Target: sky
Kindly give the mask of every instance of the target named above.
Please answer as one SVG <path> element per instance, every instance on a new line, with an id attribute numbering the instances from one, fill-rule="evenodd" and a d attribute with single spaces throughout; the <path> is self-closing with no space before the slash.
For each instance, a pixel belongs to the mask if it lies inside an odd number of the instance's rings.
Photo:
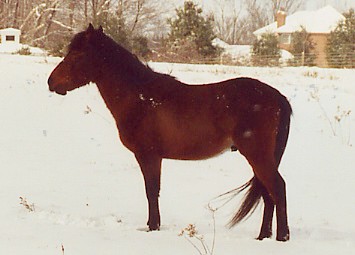
<path id="1" fill-rule="evenodd" d="M 355 0 L 309 0 L 304 2 L 306 2 L 306 9 L 308 9 L 312 10 L 320 8 L 326 5 L 332 5 L 332 6 L 340 11 L 345 11 L 351 8 L 355 8 Z"/>
<path id="2" fill-rule="evenodd" d="M 343 12 L 351 8 L 355 8 L 355 0 L 303 0 L 304 4 L 303 9 L 306 10 L 315 10 L 323 7 L 327 5 L 331 5 L 336 9 L 341 12 Z M 203 9 L 209 9 L 213 11 L 213 7 L 214 9 L 217 1 L 218 2 L 222 0 L 195 0 L 196 3 L 201 3 Z M 183 5 L 181 4 L 185 1 L 183 0 L 172 0 L 174 1 L 176 6 Z M 234 1 L 239 3 L 240 2 L 244 0 L 229 0 L 232 3 Z M 261 2 L 267 0 L 258 0 Z M 224 0 L 226 3 L 228 0 Z"/>

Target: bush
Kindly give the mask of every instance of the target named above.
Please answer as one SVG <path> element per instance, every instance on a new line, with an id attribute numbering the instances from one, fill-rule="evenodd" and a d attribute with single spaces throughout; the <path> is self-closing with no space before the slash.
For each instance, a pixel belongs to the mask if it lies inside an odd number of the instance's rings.
<path id="1" fill-rule="evenodd" d="M 314 48 L 314 43 L 311 39 L 309 34 L 304 27 L 301 27 L 301 30 L 293 33 L 292 36 L 291 53 L 292 53 L 294 57 L 293 59 L 289 61 L 289 64 L 295 66 L 314 66 L 315 64 L 314 62 L 316 58 L 316 55 L 312 52 Z"/>
<path id="2" fill-rule="evenodd" d="M 22 47 L 22 48 L 15 52 L 17 53 L 14 54 L 25 55 L 31 55 L 31 51 L 29 47 L 25 46 Z"/>
<path id="3" fill-rule="evenodd" d="M 342 67 L 355 68 L 355 16 L 354 9 L 350 9 L 347 13 L 343 13 L 347 20 L 339 23 L 334 31 L 330 35 L 327 46 L 327 60 L 330 67 Z"/>
<path id="4" fill-rule="evenodd" d="M 50 47 L 49 48 L 47 47 L 49 55 L 57 57 L 64 57 L 66 53 L 66 48 L 69 41 L 67 42 L 59 42 L 56 44 L 54 44 Z"/>
<path id="5" fill-rule="evenodd" d="M 146 58 L 150 53 L 151 52 L 148 46 L 148 40 L 146 37 L 142 36 L 137 36 L 132 39 L 132 52 L 135 54 L 144 58 Z"/>
<path id="6" fill-rule="evenodd" d="M 168 44 L 171 48 L 171 50 L 179 54 L 182 54 L 182 58 L 186 57 L 190 60 L 212 57 L 217 57 L 220 53 L 217 47 L 212 46 L 212 40 L 216 37 L 213 31 L 212 18 L 204 18 L 202 15 L 202 9 L 197 6 L 193 1 L 186 1 L 183 8 L 176 9 L 176 13 L 177 17 L 174 19 L 169 19 L 168 22 L 170 26 L 170 33 L 168 37 Z"/>
<path id="7" fill-rule="evenodd" d="M 127 29 L 125 25 L 125 21 L 123 18 L 116 15 L 112 13 L 107 12 L 98 16 L 96 21 L 93 23 L 97 26 L 102 26 L 106 34 L 110 36 L 113 40 L 133 53 L 143 58 L 147 56 L 150 52 L 148 45 L 148 39 L 141 35 L 132 35 Z"/>
<path id="8" fill-rule="evenodd" d="M 104 12 L 102 13 L 96 17 L 96 20 L 92 23 L 97 27 L 102 26 L 103 29 L 105 33 L 111 37 L 114 41 L 118 43 L 122 46 L 130 50 L 131 50 L 131 48 L 129 34 L 125 26 L 125 23 L 123 18 L 109 12 Z"/>
<path id="9" fill-rule="evenodd" d="M 281 56 L 281 53 L 279 48 L 278 47 L 278 39 L 277 35 L 267 33 L 262 35 L 260 39 L 256 40 L 253 45 L 252 54 L 252 61 L 253 65 L 262 66 L 275 66 L 279 65 L 279 60 Z"/>

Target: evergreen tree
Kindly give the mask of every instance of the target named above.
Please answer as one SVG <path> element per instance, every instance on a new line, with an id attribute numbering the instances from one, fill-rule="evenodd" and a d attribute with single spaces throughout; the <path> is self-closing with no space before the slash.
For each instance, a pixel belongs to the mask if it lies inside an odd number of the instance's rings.
<path id="1" fill-rule="evenodd" d="M 102 12 L 97 16 L 95 21 L 93 22 L 95 27 L 101 25 L 107 35 L 108 35 L 114 40 L 122 46 L 130 50 L 131 49 L 130 44 L 130 39 L 126 28 L 125 25 L 124 19 L 118 15 L 108 12 Z"/>
<path id="2" fill-rule="evenodd" d="M 122 46 L 129 50 L 140 57 L 146 57 L 150 52 L 148 45 L 148 40 L 146 37 L 139 35 L 133 35 L 129 33 L 127 29 L 125 24 L 125 20 L 119 15 L 113 14 L 115 13 L 103 13 L 97 16 L 97 20 L 94 24 L 97 26 L 101 25 L 103 28 L 106 34 L 110 36 L 114 40 Z"/>
<path id="3" fill-rule="evenodd" d="M 342 67 L 355 68 L 355 14 L 354 9 L 350 9 L 347 13 L 344 13 L 346 20 L 339 23 L 334 31 L 330 35 L 327 46 L 327 61 L 331 67 Z"/>
<path id="4" fill-rule="evenodd" d="M 278 45 L 278 39 L 277 35 L 269 33 L 266 33 L 262 35 L 260 39 L 256 40 L 253 45 L 252 54 L 252 59 L 253 65 L 270 66 L 274 66 L 279 64 L 279 60 L 281 56 L 280 48 L 279 50 Z"/>
<path id="5" fill-rule="evenodd" d="M 316 58 L 316 56 L 312 51 L 314 48 L 314 42 L 310 39 L 310 35 L 309 34 L 303 26 L 300 31 L 297 31 L 292 34 L 291 52 L 294 56 L 294 58 L 293 59 L 289 61 L 291 65 L 302 66 L 314 66 L 315 64 L 314 62 Z"/>
<path id="6" fill-rule="evenodd" d="M 135 54 L 144 58 L 148 56 L 151 52 L 148 46 L 148 41 L 147 37 L 143 36 L 136 36 L 132 38 L 132 52 Z"/>
<path id="7" fill-rule="evenodd" d="M 174 19 L 169 19 L 168 22 L 171 28 L 168 39 L 168 43 L 173 50 L 180 54 L 189 56 L 191 58 L 202 56 L 203 57 L 216 57 L 218 54 L 218 49 L 212 45 L 212 40 L 216 37 L 213 31 L 212 18 L 204 18 L 202 15 L 202 9 L 197 6 L 193 1 L 186 1 L 183 8 L 176 9 L 176 14 L 178 16 Z"/>

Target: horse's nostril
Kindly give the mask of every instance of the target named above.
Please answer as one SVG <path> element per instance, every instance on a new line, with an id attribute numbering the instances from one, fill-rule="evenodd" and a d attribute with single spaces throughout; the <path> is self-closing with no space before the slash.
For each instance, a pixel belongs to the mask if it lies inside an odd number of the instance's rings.
<path id="1" fill-rule="evenodd" d="M 55 89 L 54 82 L 54 81 L 52 77 L 51 76 L 49 77 L 47 83 L 48 81 L 48 85 L 49 91 L 53 92 L 55 90 L 54 87 Z"/>
<path id="2" fill-rule="evenodd" d="M 51 76 L 48 78 L 47 84 L 48 82 L 48 85 L 51 85 L 52 84 L 52 80 L 53 80 Z"/>

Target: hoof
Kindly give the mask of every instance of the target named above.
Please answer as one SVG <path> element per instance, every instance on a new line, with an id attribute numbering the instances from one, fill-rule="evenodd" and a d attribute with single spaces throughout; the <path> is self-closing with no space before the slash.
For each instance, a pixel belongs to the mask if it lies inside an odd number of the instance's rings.
<path id="1" fill-rule="evenodd" d="M 149 226 L 149 231 L 159 231 L 160 230 L 160 226 L 158 225 L 154 226 Z"/>
<path id="2" fill-rule="evenodd" d="M 257 238 L 256 239 L 256 240 L 260 240 L 260 241 L 266 238 L 271 238 L 272 236 L 272 231 L 268 230 L 268 231 L 261 232 Z"/>
<path id="3" fill-rule="evenodd" d="M 290 240 L 290 236 L 288 233 L 287 235 L 280 237 L 279 236 L 275 239 L 278 241 L 285 242 Z"/>
<path id="4" fill-rule="evenodd" d="M 268 239 L 272 237 L 270 236 L 260 236 L 256 238 L 256 240 L 261 241 L 265 239 L 266 237 Z"/>

